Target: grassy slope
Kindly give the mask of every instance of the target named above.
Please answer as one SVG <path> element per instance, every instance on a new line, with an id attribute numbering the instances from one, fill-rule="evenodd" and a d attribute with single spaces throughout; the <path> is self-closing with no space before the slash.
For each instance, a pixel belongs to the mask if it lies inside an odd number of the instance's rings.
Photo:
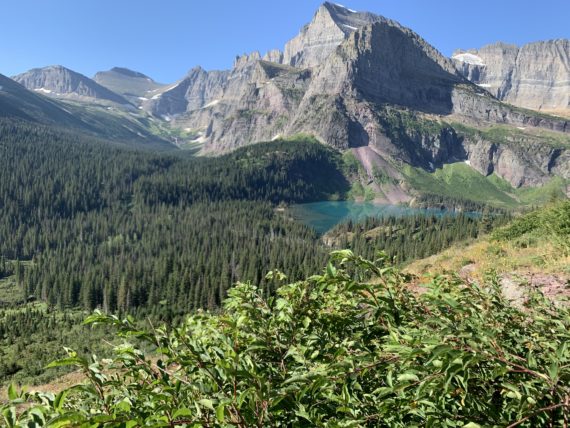
<path id="1" fill-rule="evenodd" d="M 421 169 L 404 166 L 404 172 L 411 187 L 421 193 L 434 194 L 453 198 L 466 199 L 503 208 L 516 208 L 520 206 L 541 205 L 548 201 L 553 196 L 560 197 L 564 195 L 563 188 L 569 181 L 558 177 L 553 178 L 550 182 L 539 188 L 525 188 L 515 189 L 506 181 L 495 174 L 486 177 L 464 163 L 447 164 L 442 168 L 430 173 Z"/>
<path id="2" fill-rule="evenodd" d="M 509 274 L 529 276 L 540 274 L 551 274 L 570 279 L 570 202 L 566 200 L 515 219 L 511 224 L 479 240 L 463 242 L 433 256 L 413 262 L 407 268 L 408 272 L 418 275 L 466 271 L 471 278 L 481 280 L 488 271 L 493 270 L 500 274 Z"/>

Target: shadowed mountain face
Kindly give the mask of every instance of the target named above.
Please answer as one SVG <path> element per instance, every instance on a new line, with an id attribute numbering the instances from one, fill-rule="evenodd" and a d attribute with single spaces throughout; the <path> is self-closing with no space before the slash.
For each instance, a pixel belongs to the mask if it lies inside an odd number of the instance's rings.
<path id="1" fill-rule="evenodd" d="M 56 98 L 82 100 L 92 100 L 110 102 L 121 104 L 130 104 L 125 98 L 98 84 L 90 78 L 61 66 L 51 66 L 47 67 L 34 69 L 13 77 L 14 80 L 30 90 Z"/>
<path id="2" fill-rule="evenodd" d="M 521 107 L 539 110 L 554 111 L 570 113 L 570 40 L 565 39 L 530 43 L 520 47 L 502 43 L 498 43 L 486 46 L 478 50 L 456 51 L 452 57 L 461 73 L 472 82 L 484 88 L 499 99 Z"/>

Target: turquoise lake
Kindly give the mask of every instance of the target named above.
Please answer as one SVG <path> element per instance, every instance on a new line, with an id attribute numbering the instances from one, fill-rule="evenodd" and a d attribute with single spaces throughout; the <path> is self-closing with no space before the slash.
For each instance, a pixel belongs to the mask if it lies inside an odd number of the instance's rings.
<path id="1" fill-rule="evenodd" d="M 455 211 L 450 211 L 438 209 L 412 208 L 407 206 L 379 204 L 368 202 L 342 201 L 324 201 L 309 203 L 292 205 L 286 210 L 293 218 L 315 229 L 319 234 L 323 234 L 338 224 L 350 220 L 355 221 L 359 221 L 369 217 L 387 217 L 391 216 L 400 217 L 414 215 L 418 214 L 439 216 L 448 215 L 455 215 Z M 475 217 L 478 214 L 472 213 Z"/>

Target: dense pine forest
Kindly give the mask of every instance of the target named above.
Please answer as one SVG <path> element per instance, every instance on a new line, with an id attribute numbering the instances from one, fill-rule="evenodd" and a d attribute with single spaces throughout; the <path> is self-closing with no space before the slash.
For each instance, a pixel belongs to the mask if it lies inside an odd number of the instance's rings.
<path id="1" fill-rule="evenodd" d="M 43 380 L 43 366 L 62 352 L 62 346 L 81 343 L 80 350 L 99 349 L 101 335 L 86 334 L 79 321 L 93 309 L 177 323 L 185 314 L 201 308 L 218 310 L 232 284 L 248 279 L 271 294 L 277 285 L 264 277 L 269 269 L 278 269 L 294 281 L 320 269 L 332 248 L 349 247 L 372 259 L 380 249 L 398 263 L 439 251 L 457 240 L 475 237 L 489 221 L 465 216 L 369 219 L 359 224 L 347 223 L 323 238 L 277 209 L 278 205 L 345 197 L 350 189 L 350 178 L 340 154 L 308 137 L 253 145 L 217 158 L 194 158 L 188 155 L 145 152 L 56 129 L 1 118 L 0 123 L 0 331 L 1 354 L 0 379 Z M 42 346 L 36 346 L 42 336 Z"/>
<path id="2" fill-rule="evenodd" d="M 441 217 L 421 215 L 417 215 L 400 218 L 393 217 L 383 218 L 368 218 L 361 222 L 355 223 L 350 221 L 338 226 L 328 233 L 326 239 L 339 248 L 350 248 L 357 254 L 373 259 L 380 248 L 390 256 L 391 261 L 398 264 L 437 253 L 458 241 L 476 238 L 482 234 L 487 233 L 508 221 L 509 217 L 508 213 L 496 211 L 480 214 L 466 214 L 462 213 L 453 216 L 447 215 Z"/>

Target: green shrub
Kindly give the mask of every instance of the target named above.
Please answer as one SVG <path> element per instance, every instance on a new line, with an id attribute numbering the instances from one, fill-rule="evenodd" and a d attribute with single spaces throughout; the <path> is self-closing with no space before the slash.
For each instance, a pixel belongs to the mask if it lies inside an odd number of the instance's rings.
<path id="1" fill-rule="evenodd" d="M 540 296 L 533 296 L 525 310 L 514 307 L 504 299 L 495 277 L 490 276 L 481 287 L 448 277 L 435 277 L 423 293 L 411 293 L 407 278 L 380 260 L 374 263 L 352 255 L 350 251 L 335 252 L 324 273 L 279 288 L 276 295 L 270 298 L 252 284 L 239 284 L 231 290 L 222 314 L 199 313 L 189 316 L 184 324 L 175 328 L 164 326 L 140 331 L 132 320 L 96 313 L 87 319 L 86 323 L 113 325 L 126 342 L 115 349 L 116 358 L 106 361 L 80 359 L 75 352 L 51 366 L 76 365 L 84 371 L 89 383 L 56 394 L 21 394 L 11 387 L 9 394 L 12 401 L 0 409 L 7 426 L 89 426 L 122 427 L 147 426 L 259 426 L 373 426 L 402 427 L 562 426 L 569 416 L 570 376 L 570 310 L 553 307 Z M 158 359 L 141 351 L 140 342 L 154 345 Z M 278 271 L 268 275 L 273 282 L 285 279 Z M 15 407 L 26 400 L 37 403 L 30 407 Z"/>

